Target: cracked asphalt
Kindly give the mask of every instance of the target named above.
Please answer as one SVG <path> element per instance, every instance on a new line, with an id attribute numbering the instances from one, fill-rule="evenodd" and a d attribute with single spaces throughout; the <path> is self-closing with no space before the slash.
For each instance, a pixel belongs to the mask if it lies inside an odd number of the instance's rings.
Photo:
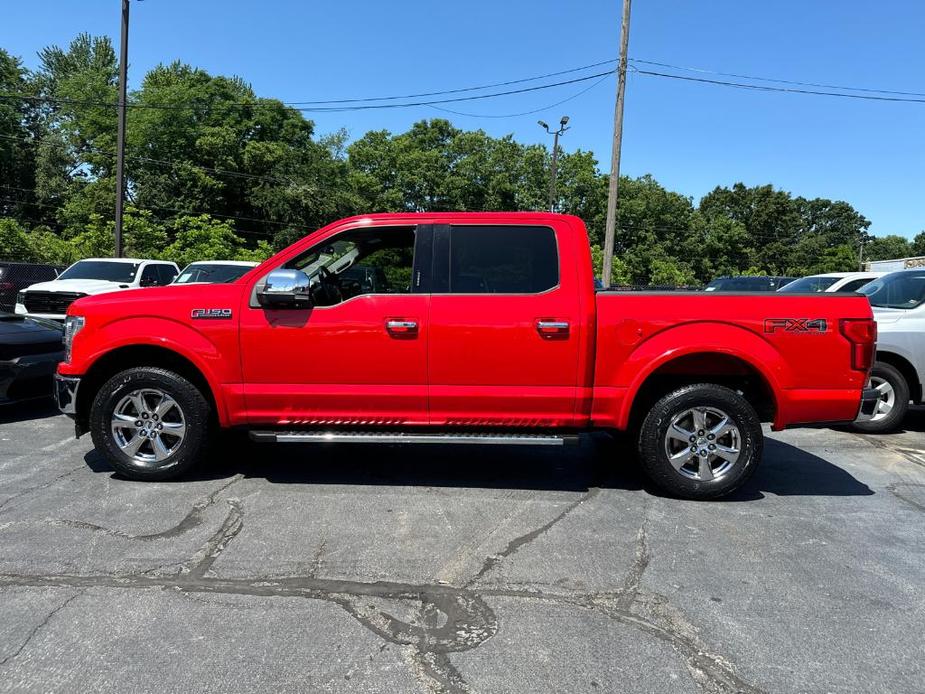
<path id="1" fill-rule="evenodd" d="M 579 447 L 561 450 L 539 448 L 257 445 L 231 438 L 193 478 L 173 483 L 135 483 L 118 478 L 96 454 L 88 437 L 74 441 L 71 421 L 40 405 L 0 411 L 0 691 L 5 692 L 675 692 L 922 692 L 925 677 L 925 411 L 911 414 L 904 433 L 879 437 L 822 429 L 770 434 L 763 465 L 749 484 L 728 500 L 697 503 L 664 498 L 648 487 L 635 468 L 631 446 L 590 436 Z"/>

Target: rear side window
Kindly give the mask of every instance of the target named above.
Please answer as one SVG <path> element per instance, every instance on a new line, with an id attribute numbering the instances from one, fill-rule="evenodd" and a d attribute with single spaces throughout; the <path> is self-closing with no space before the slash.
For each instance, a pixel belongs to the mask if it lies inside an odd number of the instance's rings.
<path id="1" fill-rule="evenodd" d="M 553 288 L 559 284 L 559 266 L 556 240 L 553 230 L 548 227 L 518 226 L 457 226 L 450 229 L 448 292 L 485 294 L 504 293 L 539 293 Z"/>
<path id="2" fill-rule="evenodd" d="M 871 282 L 873 278 L 864 278 L 860 279 L 857 279 L 847 283 L 837 290 L 839 292 L 854 292 L 856 291 L 865 285 Z"/>

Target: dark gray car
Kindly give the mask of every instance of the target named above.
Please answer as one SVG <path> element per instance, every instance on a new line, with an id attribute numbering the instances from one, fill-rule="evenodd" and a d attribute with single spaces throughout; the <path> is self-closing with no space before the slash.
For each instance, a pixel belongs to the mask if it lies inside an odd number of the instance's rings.
<path id="1" fill-rule="evenodd" d="M 53 392 L 53 375 L 59 362 L 63 359 L 63 326 L 53 321 L 0 312 L 0 405 L 21 400 L 51 396 Z"/>

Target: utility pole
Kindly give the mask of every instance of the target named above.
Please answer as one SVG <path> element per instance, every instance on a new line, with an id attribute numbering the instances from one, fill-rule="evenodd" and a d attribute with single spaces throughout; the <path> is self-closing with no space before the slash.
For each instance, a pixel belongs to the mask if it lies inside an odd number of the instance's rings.
<path id="1" fill-rule="evenodd" d="M 612 265 L 618 197 L 618 186 L 620 171 L 625 86 L 630 22 L 631 0 L 623 0 L 620 53 L 618 67 L 616 100 L 614 116 L 614 129 L 605 234 L 605 242 L 603 256 L 602 283 L 605 288 L 611 286 Z"/>
<path id="2" fill-rule="evenodd" d="M 864 258 L 864 250 L 865 234 L 863 231 L 860 238 L 859 249 L 859 265 L 858 269 L 861 273 L 865 270 L 863 256 Z"/>
<path id="3" fill-rule="evenodd" d="M 551 170 L 549 190 L 549 212 L 555 212 L 556 188 L 558 146 L 558 140 L 560 136 L 570 128 L 566 127 L 569 120 L 569 116 L 563 116 L 560 120 L 560 128 L 554 132 L 550 130 L 548 125 L 542 120 L 538 121 L 539 125 L 545 129 L 547 133 L 554 135 L 554 144 L 552 152 Z"/>
<path id="4" fill-rule="evenodd" d="M 122 237 L 124 196 L 125 192 L 124 177 L 124 159 L 126 118 L 127 66 L 129 16 L 129 0 L 122 0 L 121 29 L 118 114 L 116 176 L 115 219 L 115 257 L 122 257 L 123 251 Z"/>

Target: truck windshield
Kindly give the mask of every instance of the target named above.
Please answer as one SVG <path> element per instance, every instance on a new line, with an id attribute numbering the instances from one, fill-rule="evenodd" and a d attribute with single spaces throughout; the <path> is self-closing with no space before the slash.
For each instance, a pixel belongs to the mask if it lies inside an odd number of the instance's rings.
<path id="1" fill-rule="evenodd" d="M 792 281 L 785 285 L 778 290 L 780 292 L 824 292 L 841 278 L 835 277 L 813 276 L 809 276 Z"/>
<path id="2" fill-rule="evenodd" d="M 889 274 L 870 283 L 858 290 L 868 296 L 871 306 L 885 308 L 908 309 L 916 308 L 925 301 L 925 270 L 919 271 L 902 271 Z"/>
<path id="3" fill-rule="evenodd" d="M 212 264 L 188 265 L 175 280 L 174 284 L 193 283 L 229 283 L 239 278 L 251 270 L 252 266 L 238 265 Z"/>
<path id="4" fill-rule="evenodd" d="M 140 263 L 136 263 L 99 260 L 86 260 L 75 263 L 56 278 L 60 280 L 71 279 L 92 279 L 123 283 L 131 283 L 134 279 Z"/>

